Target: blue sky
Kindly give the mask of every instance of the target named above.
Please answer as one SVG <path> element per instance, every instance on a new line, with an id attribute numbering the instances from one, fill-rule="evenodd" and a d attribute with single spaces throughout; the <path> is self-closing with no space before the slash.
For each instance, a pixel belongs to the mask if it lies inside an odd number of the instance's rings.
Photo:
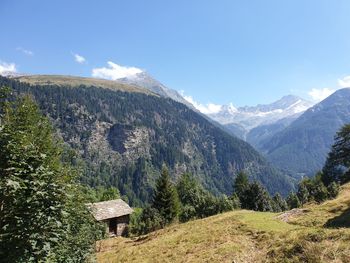
<path id="1" fill-rule="evenodd" d="M 350 0 L 306 0 L 194 1 L 169 1 L 163 0 L 129 1 L 35 1 L 0 0 L 0 15 L 2 22 L 0 49 L 0 69 L 14 68 L 19 72 L 38 74 L 64 74 L 86 76 L 92 76 L 93 69 L 108 68 L 108 61 L 119 65 L 139 68 L 146 71 L 169 87 L 181 91 L 200 103 L 227 104 L 231 102 L 236 106 L 251 105 L 271 102 L 286 94 L 294 94 L 311 99 L 309 93 L 313 90 L 313 97 L 318 99 L 336 89 L 350 84 L 350 39 Z M 80 57 L 74 57 L 77 53 Z"/>

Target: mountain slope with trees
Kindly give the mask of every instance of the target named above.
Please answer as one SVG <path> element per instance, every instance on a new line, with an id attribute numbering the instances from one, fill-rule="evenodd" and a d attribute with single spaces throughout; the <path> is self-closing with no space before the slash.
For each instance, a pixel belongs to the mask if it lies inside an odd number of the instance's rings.
<path id="1" fill-rule="evenodd" d="M 205 119 L 200 115 L 180 103 L 153 95 L 137 92 L 127 92 L 82 85 L 73 86 L 64 84 L 56 85 L 52 82 L 48 85 L 32 85 L 1 77 L 0 85 L 12 87 L 17 93 L 29 93 L 34 97 L 43 113 L 49 117 L 65 142 L 78 151 L 84 163 L 84 174 L 82 181 L 87 184 L 94 187 L 101 185 L 118 187 L 122 195 L 128 196 L 131 205 L 138 205 L 149 202 L 156 180 L 159 176 L 162 165 L 167 164 L 173 179 L 186 172 L 192 173 L 204 187 L 214 193 L 232 193 L 232 184 L 234 176 L 241 170 L 245 170 L 251 179 L 260 181 L 271 193 L 278 192 L 285 194 L 294 187 L 291 180 L 277 171 L 258 153 L 248 144 L 231 136 Z"/>
<path id="2" fill-rule="evenodd" d="M 337 131 L 345 124 L 350 123 L 350 89 L 346 88 L 337 91 L 333 94 L 307 111 L 287 127 L 274 135 L 267 140 L 260 146 L 260 150 L 267 155 L 268 159 L 275 165 L 282 169 L 288 171 L 295 176 L 298 177 L 305 175 L 313 175 L 319 170 L 321 170 L 333 143 Z"/>

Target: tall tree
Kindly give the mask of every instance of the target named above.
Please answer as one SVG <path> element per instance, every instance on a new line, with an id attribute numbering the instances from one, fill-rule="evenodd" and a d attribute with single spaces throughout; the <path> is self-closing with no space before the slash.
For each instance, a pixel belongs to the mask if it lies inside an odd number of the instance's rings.
<path id="1" fill-rule="evenodd" d="M 159 212 L 164 219 L 166 225 L 172 221 L 177 218 L 179 210 L 179 203 L 177 195 L 176 190 L 170 181 L 168 170 L 165 166 L 163 166 L 161 174 L 156 183 L 156 187 L 154 196 L 152 204 L 152 207 L 156 208 Z"/>
<path id="2" fill-rule="evenodd" d="M 258 182 L 254 182 L 250 184 L 249 188 L 246 192 L 247 197 L 246 198 L 246 202 L 245 207 L 252 210 L 259 211 L 271 211 L 273 210 L 272 205 L 272 201 L 270 196 L 266 189 L 259 183 Z"/>
<path id="3" fill-rule="evenodd" d="M 238 197 L 241 203 L 243 209 L 244 208 L 248 208 L 244 206 L 247 202 L 247 197 L 248 199 L 247 193 L 248 195 L 247 191 L 249 190 L 250 185 L 247 174 L 242 171 L 240 171 L 237 175 L 234 182 L 234 192 Z"/>
<path id="4" fill-rule="evenodd" d="M 346 124 L 348 125 L 343 126 L 337 134 L 335 138 L 335 141 L 329 154 L 323 169 L 322 179 L 323 183 L 327 186 L 333 182 L 344 183 L 350 180 L 350 124 Z"/>
<path id="5" fill-rule="evenodd" d="M 59 260 L 56 253 L 59 246 L 67 241 L 71 229 L 75 235 L 80 233 L 80 228 L 73 231 L 75 216 L 70 216 L 83 208 L 82 202 L 73 204 L 73 199 L 77 202 L 77 198 L 74 194 L 74 179 L 70 170 L 61 161 L 61 155 L 62 149 L 53 135 L 53 130 L 48 120 L 41 115 L 37 107 L 29 97 L 14 99 L 11 103 L 2 103 L 2 110 L 0 130 L 0 257 L 3 262 L 37 262 L 44 261 L 48 258 L 55 258 L 56 263 L 68 260 Z M 66 259 L 70 257 L 75 258 L 74 254 L 65 255 Z M 78 244 L 71 239 L 71 247 Z M 89 243 L 87 248 L 91 249 L 93 243 Z M 77 245 L 75 253 L 81 248 Z M 88 255 L 88 251 L 83 249 L 86 255 Z M 92 227 L 87 229 L 92 231 Z"/>
<path id="6" fill-rule="evenodd" d="M 284 211 L 288 209 L 288 205 L 285 199 L 278 193 L 277 194 L 276 193 L 272 199 L 272 204 L 274 213 L 275 212 L 279 212 Z"/>

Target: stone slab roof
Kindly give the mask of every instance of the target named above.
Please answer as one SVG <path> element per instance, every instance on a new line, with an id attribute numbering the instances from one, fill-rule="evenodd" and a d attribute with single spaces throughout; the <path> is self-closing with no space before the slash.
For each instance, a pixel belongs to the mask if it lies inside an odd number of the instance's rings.
<path id="1" fill-rule="evenodd" d="M 132 214 L 133 210 L 129 205 L 122 200 L 120 199 L 116 199 L 118 200 L 113 200 L 89 204 L 87 204 L 91 212 L 96 220 L 99 221 L 122 216 Z"/>

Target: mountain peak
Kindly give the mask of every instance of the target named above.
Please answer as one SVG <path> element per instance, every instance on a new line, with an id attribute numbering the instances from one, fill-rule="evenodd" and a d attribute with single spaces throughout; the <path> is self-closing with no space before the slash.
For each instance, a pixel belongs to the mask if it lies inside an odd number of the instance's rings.
<path id="1" fill-rule="evenodd" d="M 306 100 L 294 95 L 286 95 L 280 99 L 270 104 L 260 104 L 256 106 L 247 106 L 236 108 L 231 104 L 222 106 L 220 111 L 217 113 L 209 114 L 209 118 L 210 117 L 222 124 L 238 124 L 242 126 L 247 130 L 249 130 L 255 127 L 263 124 L 267 124 L 275 122 L 283 118 L 289 117 L 298 114 L 300 114 L 309 108 L 314 104 Z"/>

